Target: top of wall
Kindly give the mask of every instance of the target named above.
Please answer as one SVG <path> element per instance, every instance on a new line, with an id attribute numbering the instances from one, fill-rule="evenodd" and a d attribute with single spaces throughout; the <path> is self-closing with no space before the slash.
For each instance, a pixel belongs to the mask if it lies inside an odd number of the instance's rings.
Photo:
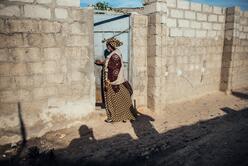
<path id="1" fill-rule="evenodd" d="M 40 19 L 59 20 L 63 20 L 68 19 L 72 16 L 69 15 L 71 9 L 80 9 L 80 0 L 1 0 L 0 3 L 0 16 L 3 17 L 10 17 L 27 18 Z"/>
<path id="2" fill-rule="evenodd" d="M 220 7 L 211 5 L 204 4 L 192 2 L 184 0 L 167 0 L 167 7 L 170 8 L 185 9 L 202 12 L 211 13 L 220 14 L 224 14 L 225 9 L 224 7 Z"/>

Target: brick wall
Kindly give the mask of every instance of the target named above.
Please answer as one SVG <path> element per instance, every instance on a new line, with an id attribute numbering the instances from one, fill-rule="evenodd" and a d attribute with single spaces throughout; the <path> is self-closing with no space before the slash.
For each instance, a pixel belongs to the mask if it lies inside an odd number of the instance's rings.
<path id="1" fill-rule="evenodd" d="M 80 0 L 1 0 L 0 3 L 0 107 L 0 144 L 19 139 L 19 124 L 17 108 L 17 102 L 21 102 L 22 108 L 22 113 L 29 137 L 40 135 L 47 131 L 53 130 L 64 127 L 73 123 L 90 112 L 94 110 L 95 99 L 94 88 L 94 70 L 92 41 L 93 17 L 93 11 L 90 9 L 80 9 Z M 3 135 L 4 131 L 9 131 L 9 135 Z"/>

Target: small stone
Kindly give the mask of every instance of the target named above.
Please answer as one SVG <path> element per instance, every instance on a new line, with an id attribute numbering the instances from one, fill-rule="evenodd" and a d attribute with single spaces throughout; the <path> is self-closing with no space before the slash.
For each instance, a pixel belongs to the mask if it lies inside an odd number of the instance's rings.
<path id="1" fill-rule="evenodd" d="M 5 158 L 7 157 L 6 154 L 3 154 L 2 157 Z"/>
<path id="2" fill-rule="evenodd" d="M 61 139 L 65 137 L 66 135 L 65 134 L 61 134 L 59 138 Z"/>
<path id="3" fill-rule="evenodd" d="M 17 146 L 17 144 L 16 143 L 12 143 L 11 146 L 11 148 L 16 148 Z"/>

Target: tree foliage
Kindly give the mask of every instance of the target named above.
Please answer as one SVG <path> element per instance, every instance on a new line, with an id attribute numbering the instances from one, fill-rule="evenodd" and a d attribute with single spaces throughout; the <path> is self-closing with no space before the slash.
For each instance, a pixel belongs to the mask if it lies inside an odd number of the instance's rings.
<path id="1" fill-rule="evenodd" d="M 97 2 L 96 4 L 92 5 L 94 8 L 94 9 L 99 10 L 112 10 L 112 8 L 107 2 L 103 1 L 101 2 Z"/>

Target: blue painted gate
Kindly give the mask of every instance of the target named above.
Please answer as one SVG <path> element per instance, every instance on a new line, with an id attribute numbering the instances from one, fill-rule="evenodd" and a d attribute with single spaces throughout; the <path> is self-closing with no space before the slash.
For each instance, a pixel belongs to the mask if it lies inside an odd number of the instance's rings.
<path id="1" fill-rule="evenodd" d="M 94 47 L 95 57 L 96 61 L 98 59 L 103 60 L 104 58 L 104 51 L 106 48 L 106 43 L 101 41 L 105 39 L 112 38 L 110 37 L 116 36 L 116 38 L 123 42 L 123 44 L 119 49 L 121 50 L 124 62 L 125 70 L 125 76 L 128 81 L 129 79 L 129 75 L 130 47 L 130 15 L 124 14 L 101 12 L 95 11 L 94 18 Z M 95 64 L 96 94 L 96 103 L 97 105 L 101 105 L 102 101 L 101 92 L 101 66 L 96 66 Z"/>

